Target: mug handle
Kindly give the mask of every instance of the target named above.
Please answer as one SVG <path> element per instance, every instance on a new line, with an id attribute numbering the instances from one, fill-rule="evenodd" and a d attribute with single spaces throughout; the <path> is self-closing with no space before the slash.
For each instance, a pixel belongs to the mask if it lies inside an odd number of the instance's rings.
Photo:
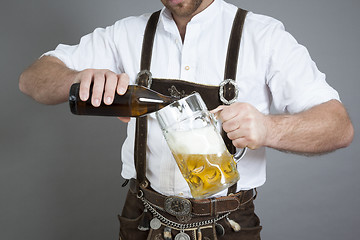
<path id="1" fill-rule="evenodd" d="M 246 153 L 248 148 L 246 147 L 236 152 L 233 156 L 234 159 L 237 164 L 243 157 Z"/>
<path id="2" fill-rule="evenodd" d="M 222 107 L 220 105 L 219 107 L 209 112 L 210 113 L 210 117 L 215 124 L 215 125 L 219 122 L 218 118 L 218 114 L 222 109 Z M 246 147 L 236 152 L 233 156 L 234 159 L 237 164 L 243 157 L 246 153 L 248 148 Z"/>

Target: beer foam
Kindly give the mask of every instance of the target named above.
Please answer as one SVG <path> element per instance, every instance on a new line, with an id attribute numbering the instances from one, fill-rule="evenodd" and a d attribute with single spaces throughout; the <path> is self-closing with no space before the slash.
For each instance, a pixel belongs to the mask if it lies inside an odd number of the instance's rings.
<path id="1" fill-rule="evenodd" d="M 222 139 L 219 133 L 211 126 L 207 126 L 205 127 L 191 130 L 187 131 L 172 131 L 166 133 L 166 137 L 168 144 L 173 152 L 179 154 L 219 154 L 223 153 L 226 149 Z"/>

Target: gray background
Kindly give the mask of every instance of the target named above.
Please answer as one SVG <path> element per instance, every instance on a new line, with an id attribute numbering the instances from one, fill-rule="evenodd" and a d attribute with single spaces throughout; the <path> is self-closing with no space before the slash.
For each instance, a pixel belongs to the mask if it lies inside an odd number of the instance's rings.
<path id="1" fill-rule="evenodd" d="M 126 190 L 122 188 L 120 147 L 125 135 L 125 124 L 113 118 L 72 116 L 66 104 L 47 106 L 38 104 L 18 91 L 18 76 L 27 66 L 44 52 L 54 48 L 59 43 L 76 44 L 80 37 L 98 27 L 104 27 L 123 17 L 154 11 L 162 6 L 160 0 L 105 0 L 101 1 L 89 0 L 2 0 L 0 11 L 0 68 L 1 76 L 0 99 L 1 114 L 0 135 L 0 240 L 37 239 L 117 239 L 118 229 L 117 215 L 121 210 Z M 360 156 L 359 139 L 357 133 L 351 147 L 323 156 L 310 158 L 285 154 L 272 150 L 268 151 L 268 179 L 266 184 L 260 188 L 256 208 L 264 226 L 262 236 L 264 240 L 356 239 L 360 236 L 359 187 Z M 231 2 L 255 12 L 272 16 L 284 22 L 287 29 L 308 49 L 321 70 L 327 74 L 328 82 L 339 91 L 343 102 L 347 108 L 357 130 L 360 121 L 359 98 L 360 15 L 360 0 L 277 0 L 237 1 Z"/>

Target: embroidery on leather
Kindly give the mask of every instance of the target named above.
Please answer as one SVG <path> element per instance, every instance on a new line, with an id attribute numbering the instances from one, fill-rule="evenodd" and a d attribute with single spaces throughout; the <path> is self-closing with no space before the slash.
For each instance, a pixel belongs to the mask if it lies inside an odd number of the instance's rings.
<path id="1" fill-rule="evenodd" d="M 187 96 L 184 90 L 181 91 L 181 92 L 177 90 L 177 89 L 173 84 L 168 90 L 171 96 L 179 99 L 184 97 Z"/>
<path id="2" fill-rule="evenodd" d="M 186 94 L 184 90 L 179 91 L 173 84 L 168 90 L 169 92 L 172 97 L 180 99 L 188 96 L 192 94 L 196 93 L 196 91 L 192 91 L 190 94 Z"/>

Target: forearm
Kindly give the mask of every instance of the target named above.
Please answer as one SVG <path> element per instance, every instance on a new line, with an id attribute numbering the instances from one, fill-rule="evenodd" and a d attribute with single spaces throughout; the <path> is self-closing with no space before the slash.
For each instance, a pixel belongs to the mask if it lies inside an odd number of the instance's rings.
<path id="1" fill-rule="evenodd" d="M 78 72 L 72 70 L 65 66 L 65 64 L 58 59 L 54 57 L 48 57 L 46 56 L 41 58 L 34 63 L 27 69 L 21 74 L 19 81 L 19 87 L 22 92 L 30 96 L 40 103 L 49 104 L 56 104 L 61 103 L 67 101 L 69 91 L 71 84 L 75 82 L 76 75 Z"/>
<path id="2" fill-rule="evenodd" d="M 329 152 L 349 145 L 352 141 L 354 132 L 353 127 L 346 111 L 340 102 L 333 100 L 328 102 L 321 104 L 301 113 L 292 115 L 271 115 L 267 116 L 267 132 L 265 145 L 269 147 L 284 151 L 308 154 L 317 154 Z"/>

